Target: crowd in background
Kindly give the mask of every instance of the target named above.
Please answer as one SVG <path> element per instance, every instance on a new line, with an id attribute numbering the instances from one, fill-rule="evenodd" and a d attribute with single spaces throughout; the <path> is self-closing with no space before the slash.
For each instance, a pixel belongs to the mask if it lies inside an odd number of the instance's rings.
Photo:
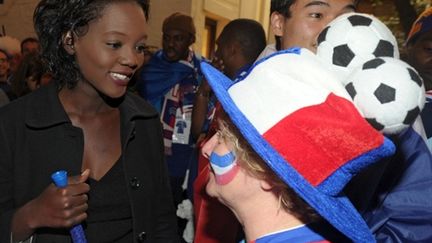
<path id="1" fill-rule="evenodd" d="M 1 60 L 0 67 L 0 98 L 0 106 L 1 106 L 38 88 L 49 83 L 51 78 L 48 68 L 43 62 L 40 56 L 40 48 L 38 39 L 32 37 L 24 38 L 21 42 L 17 39 L 9 36 L 0 37 L 0 56 Z"/>

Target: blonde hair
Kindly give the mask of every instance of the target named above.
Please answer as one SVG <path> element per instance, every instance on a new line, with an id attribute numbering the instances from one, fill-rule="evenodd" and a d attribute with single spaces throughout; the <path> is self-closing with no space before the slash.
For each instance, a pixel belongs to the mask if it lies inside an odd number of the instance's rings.
<path id="1" fill-rule="evenodd" d="M 272 190 L 276 195 L 279 198 L 280 208 L 293 215 L 300 220 L 306 223 L 317 221 L 320 217 L 315 211 L 284 182 L 280 179 L 253 149 L 247 141 L 243 137 L 235 125 L 231 121 L 227 115 L 222 111 L 218 121 L 219 126 L 218 133 L 221 139 L 232 148 L 236 156 L 238 165 L 253 177 L 266 181 L 272 185 Z"/>

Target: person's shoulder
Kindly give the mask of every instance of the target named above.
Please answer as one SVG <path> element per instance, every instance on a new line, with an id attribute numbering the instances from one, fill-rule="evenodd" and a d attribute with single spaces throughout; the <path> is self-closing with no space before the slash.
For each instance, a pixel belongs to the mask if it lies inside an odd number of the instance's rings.
<path id="1" fill-rule="evenodd" d="M 134 112 L 138 113 L 143 116 L 152 117 L 156 117 L 159 115 L 155 108 L 145 100 L 143 98 L 136 94 L 131 92 L 127 92 L 126 94 L 125 101 L 125 106 L 130 110 Z"/>
<path id="2" fill-rule="evenodd" d="M 29 94 L 24 96 L 23 96 L 11 101 L 7 104 L 1 107 L 0 110 L 0 116 L 3 120 L 4 116 L 2 115 L 9 114 L 9 115 L 16 114 L 21 114 L 23 109 L 24 109 L 25 105 L 26 104 L 28 99 L 30 98 L 31 94 Z"/>
<path id="3" fill-rule="evenodd" d="M 9 103 L 9 99 L 5 92 L 4 93 L 3 89 L 0 89 L 0 107 L 8 103 Z"/>
<path id="4" fill-rule="evenodd" d="M 10 102 L 1 107 L 0 108 L 0 123 L 14 125 L 20 121 L 24 121 L 26 106 L 28 98 L 29 99 L 28 95 L 21 97 Z"/>
<path id="5" fill-rule="evenodd" d="M 154 65 L 155 63 L 159 63 L 163 61 L 165 61 L 163 57 L 163 51 L 164 50 L 160 49 L 154 53 L 148 61 L 143 67 Z"/>
<path id="6" fill-rule="evenodd" d="M 200 55 L 199 53 L 193 52 L 192 60 L 193 64 L 193 65 L 196 69 L 197 70 L 199 75 L 203 76 L 203 74 L 201 70 L 201 62 L 205 62 L 209 63 L 211 61 L 205 58 L 205 57 Z"/>
<path id="7" fill-rule="evenodd" d="M 156 52 L 152 56 L 148 61 L 148 62 L 143 65 L 140 70 L 141 75 L 146 73 L 148 72 L 152 72 L 156 70 L 161 71 L 159 70 L 169 66 L 173 63 L 166 61 L 163 55 L 163 50 L 161 49 Z"/>
<path id="8" fill-rule="evenodd" d="M 199 61 L 201 61 L 205 60 L 205 57 L 204 57 L 200 54 L 194 51 L 193 54 L 193 58 Z"/>
<path id="9" fill-rule="evenodd" d="M 256 61 L 260 61 L 259 60 L 268 56 L 276 52 L 277 52 L 277 51 L 276 47 L 274 43 L 270 44 L 268 44 L 260 54 L 257 58 Z"/>
<path id="10" fill-rule="evenodd" d="M 44 86 L 30 93 L 11 101 L 7 104 L 1 107 L 0 108 L 0 120 L 10 119 L 15 120 L 23 120 L 28 111 L 32 110 L 42 102 L 47 102 L 42 100 L 48 99 L 49 93 L 52 92 L 55 87 Z"/>

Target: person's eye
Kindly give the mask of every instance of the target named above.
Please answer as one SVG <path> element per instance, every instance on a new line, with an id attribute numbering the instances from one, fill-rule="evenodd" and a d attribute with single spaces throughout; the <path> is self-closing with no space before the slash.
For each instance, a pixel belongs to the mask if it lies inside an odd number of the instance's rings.
<path id="1" fill-rule="evenodd" d="M 322 13 L 312 13 L 311 12 L 310 17 L 318 19 L 320 19 L 324 16 L 323 15 Z"/>
<path id="2" fill-rule="evenodd" d="M 122 45 L 122 43 L 118 42 L 109 42 L 107 43 L 106 44 L 106 45 L 113 49 L 117 49 L 121 47 Z"/>
<path id="3" fill-rule="evenodd" d="M 178 42 L 183 42 L 185 38 L 183 36 L 179 35 L 180 36 L 175 36 L 174 40 Z"/>
<path id="4" fill-rule="evenodd" d="M 140 53 L 145 53 L 147 49 L 146 45 L 144 44 L 139 44 L 141 45 L 137 45 L 136 48 L 137 52 Z"/>

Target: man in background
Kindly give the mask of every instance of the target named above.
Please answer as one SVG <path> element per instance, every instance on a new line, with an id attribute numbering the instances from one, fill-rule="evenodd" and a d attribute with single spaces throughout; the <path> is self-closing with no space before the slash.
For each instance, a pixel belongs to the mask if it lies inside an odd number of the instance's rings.
<path id="1" fill-rule="evenodd" d="M 23 58 L 27 55 L 33 53 L 35 54 L 40 52 L 40 45 L 38 39 L 31 37 L 27 37 L 29 38 L 25 38 L 22 42 L 21 40 L 21 53 Z"/>
<path id="2" fill-rule="evenodd" d="M 137 85 L 137 90 L 140 95 L 151 103 L 159 113 L 161 121 L 163 125 L 163 131 L 166 160 L 168 167 L 174 202 L 176 206 L 182 202 L 184 198 L 184 194 L 182 186 L 186 176 L 186 172 L 191 160 L 195 144 L 191 135 L 191 118 L 196 91 L 202 79 L 202 75 L 200 72 L 200 65 L 201 58 L 195 54 L 191 47 L 195 40 L 195 26 L 191 17 L 178 12 L 171 15 L 164 20 L 162 28 L 163 35 L 162 42 L 162 49 L 156 52 L 142 69 Z M 180 232 L 184 228 L 184 224 L 183 220 L 179 220 L 179 226 Z"/>

